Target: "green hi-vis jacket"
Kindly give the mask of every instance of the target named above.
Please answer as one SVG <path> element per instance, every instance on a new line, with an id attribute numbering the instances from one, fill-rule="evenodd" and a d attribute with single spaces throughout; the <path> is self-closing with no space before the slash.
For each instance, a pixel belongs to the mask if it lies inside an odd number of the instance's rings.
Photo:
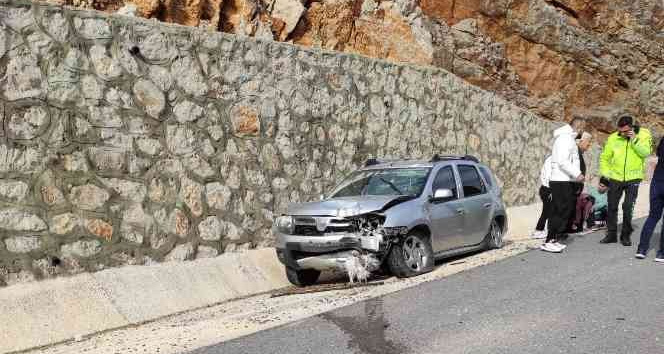
<path id="1" fill-rule="evenodd" d="M 602 153 L 600 157 L 600 175 L 616 181 L 629 181 L 642 180 L 645 175 L 645 159 L 652 153 L 652 136 L 649 130 L 641 127 L 633 139 L 629 140 L 621 136 L 616 132 L 610 135 L 605 145 Z"/>

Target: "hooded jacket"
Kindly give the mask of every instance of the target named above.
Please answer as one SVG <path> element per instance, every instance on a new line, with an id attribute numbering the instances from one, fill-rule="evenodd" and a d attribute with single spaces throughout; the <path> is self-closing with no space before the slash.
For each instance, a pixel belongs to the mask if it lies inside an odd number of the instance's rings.
<path id="1" fill-rule="evenodd" d="M 551 159 L 551 174 L 550 181 L 559 182 L 566 182 L 575 181 L 577 177 L 581 175 L 579 152 L 575 139 L 577 134 L 569 124 L 554 130 L 554 140 Z"/>
<path id="2" fill-rule="evenodd" d="M 643 179 L 645 175 L 645 159 L 652 153 L 652 136 L 649 130 L 644 128 L 640 128 L 633 139 L 629 140 L 621 136 L 616 132 L 610 135 L 606 142 L 602 153 L 600 157 L 600 171 L 601 175 L 613 180 L 622 182 L 629 181 L 639 181 Z"/>

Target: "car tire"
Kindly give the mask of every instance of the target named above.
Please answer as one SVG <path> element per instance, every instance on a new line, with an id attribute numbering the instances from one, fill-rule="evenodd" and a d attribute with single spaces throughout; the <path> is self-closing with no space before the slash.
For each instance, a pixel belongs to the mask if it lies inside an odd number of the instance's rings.
<path id="1" fill-rule="evenodd" d="M 287 278 L 291 284 L 296 286 L 301 287 L 312 285 L 316 283 L 321 273 L 320 271 L 313 269 L 307 269 L 297 270 L 286 266 L 286 272 Z"/>
<path id="2" fill-rule="evenodd" d="M 404 237 L 403 241 L 393 245 L 387 259 L 388 265 L 391 273 L 400 278 L 405 278 L 410 277 L 428 272 L 433 269 L 435 260 L 431 244 L 428 237 L 418 232 L 413 232 Z"/>
<path id="3" fill-rule="evenodd" d="M 487 249 L 499 249 L 503 247 L 504 243 L 503 231 L 499 224 L 498 224 L 497 220 L 493 220 L 490 226 L 489 230 L 487 234 L 485 243 Z"/>

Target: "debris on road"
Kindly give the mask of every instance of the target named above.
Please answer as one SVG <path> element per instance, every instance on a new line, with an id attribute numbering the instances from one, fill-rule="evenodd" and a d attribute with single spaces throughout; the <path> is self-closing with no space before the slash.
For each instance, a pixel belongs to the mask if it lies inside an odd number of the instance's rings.
<path id="1" fill-rule="evenodd" d="M 298 287 L 289 287 L 277 292 L 271 294 L 271 298 L 292 295 L 313 293 L 337 290 L 342 290 L 354 288 L 358 288 L 383 285 L 385 281 L 376 281 L 374 282 L 367 282 L 355 283 L 351 282 L 347 283 L 325 284 L 315 285 L 302 288 Z"/>
<path id="2" fill-rule="evenodd" d="M 366 283 L 372 272 L 380 267 L 380 261 L 372 254 L 364 254 L 360 255 L 354 255 L 347 260 L 344 265 L 351 285 L 356 282 L 361 283 Z"/>

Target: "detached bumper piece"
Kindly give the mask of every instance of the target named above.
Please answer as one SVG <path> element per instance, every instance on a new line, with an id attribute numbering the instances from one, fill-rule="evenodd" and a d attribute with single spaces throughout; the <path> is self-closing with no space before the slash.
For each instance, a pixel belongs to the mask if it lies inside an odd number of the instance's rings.
<path id="1" fill-rule="evenodd" d="M 314 269 L 322 271 L 327 270 L 332 270 L 336 269 L 341 270 L 346 270 L 346 263 L 352 259 L 359 256 L 359 252 L 355 250 L 350 251 L 345 251 L 333 253 L 307 257 L 296 260 L 298 267 L 302 269 Z"/>

